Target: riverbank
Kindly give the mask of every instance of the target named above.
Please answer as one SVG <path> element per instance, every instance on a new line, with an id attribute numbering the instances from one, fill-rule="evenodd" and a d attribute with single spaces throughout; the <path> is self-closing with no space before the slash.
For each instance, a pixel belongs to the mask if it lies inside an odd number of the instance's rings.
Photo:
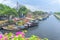
<path id="1" fill-rule="evenodd" d="M 3 31 L 1 30 L 2 33 L 6 33 L 6 32 L 9 33 L 9 32 L 12 32 L 13 33 L 17 32 L 16 30 L 12 30 L 12 31 L 9 30 L 4 30 Z M 47 16 L 45 15 L 44 17 L 42 17 L 45 20 L 44 18 L 47 18 L 48 17 L 48 15 Z M 32 29 L 35 29 L 35 28 L 32 28 Z M 29 34 L 25 36 L 28 36 Z M 37 25 L 36 27 L 38 27 Z M 19 31 L 21 31 L 20 29 Z M 39 31 L 38 29 L 37 31 Z M 28 30 L 30 30 L 28 29 Z M 35 20 L 35 19 L 34 19 Z M 31 20 L 30 20 L 31 21 Z M 13 26 L 12 26 L 13 27 Z M 35 26 L 34 26 L 35 27 Z M 37 29 L 37 28 L 36 28 Z M 33 31 L 33 30 L 32 30 Z M 33 34 L 32 35 L 33 35 Z"/>
<path id="2" fill-rule="evenodd" d="M 50 15 L 51 14 L 49 14 L 43 14 L 45 15 L 41 15 L 36 18 L 40 21 L 47 19 Z"/>
<path id="3" fill-rule="evenodd" d="M 53 15 L 58 19 L 60 19 L 60 15 L 56 14 Z"/>
<path id="4" fill-rule="evenodd" d="M 16 30 L 18 29 L 18 30 L 23 29 L 28 29 L 30 27 L 38 26 L 38 22 L 46 19 L 49 17 L 49 14 L 46 14 L 42 15 L 38 16 L 40 15 L 37 16 L 39 17 L 33 18 L 33 16 L 29 17 L 21 18 L 23 19 L 19 18 L 14 18 L 14 20 L 12 19 L 9 21 L 2 23 L 1 21 L 1 25 L 4 25 L 2 27 L 4 29 L 13 30 L 17 29 Z M 21 29 L 19 29 L 19 28 L 20 28 Z M 1 26 L 0 27 L 1 28 Z"/>

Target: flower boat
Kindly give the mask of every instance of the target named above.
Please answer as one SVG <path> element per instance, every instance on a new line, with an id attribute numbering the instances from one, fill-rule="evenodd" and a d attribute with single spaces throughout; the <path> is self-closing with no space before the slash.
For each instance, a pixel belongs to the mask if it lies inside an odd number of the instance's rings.
<path id="1" fill-rule="evenodd" d="M 2 27 L 4 30 L 12 30 L 16 31 L 21 30 L 19 28 L 14 25 L 10 25 Z"/>

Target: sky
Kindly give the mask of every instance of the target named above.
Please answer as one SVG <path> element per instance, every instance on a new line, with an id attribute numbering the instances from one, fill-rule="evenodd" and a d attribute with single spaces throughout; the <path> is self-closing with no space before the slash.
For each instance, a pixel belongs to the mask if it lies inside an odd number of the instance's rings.
<path id="1" fill-rule="evenodd" d="M 39 10 L 42 11 L 46 11 L 50 12 L 48 11 L 59 12 L 60 10 L 60 0 L 4 0 L 0 0 L 0 3 L 5 4 L 11 7 L 15 7 L 16 6 L 16 2 L 18 1 L 20 5 L 21 4 L 25 6 L 29 9 L 33 11 Z"/>

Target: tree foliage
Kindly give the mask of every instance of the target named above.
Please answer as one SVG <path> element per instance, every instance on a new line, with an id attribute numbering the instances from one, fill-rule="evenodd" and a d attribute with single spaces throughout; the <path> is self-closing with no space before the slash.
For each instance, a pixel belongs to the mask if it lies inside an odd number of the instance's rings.
<path id="1" fill-rule="evenodd" d="M 1 4 L 0 5 L 0 15 L 4 15 L 5 17 L 5 15 L 10 16 L 10 15 L 14 16 L 18 16 L 17 11 L 14 9 L 8 6 Z"/>
<path id="2" fill-rule="evenodd" d="M 42 15 L 48 12 L 38 11 L 34 11 L 33 14 L 36 15 Z"/>
<path id="3" fill-rule="evenodd" d="M 53 12 L 56 14 L 60 15 L 60 12 Z"/>
<path id="4" fill-rule="evenodd" d="M 24 6 L 23 6 L 19 8 L 18 13 L 19 15 L 23 15 L 21 14 L 26 15 L 27 14 L 29 10 Z"/>

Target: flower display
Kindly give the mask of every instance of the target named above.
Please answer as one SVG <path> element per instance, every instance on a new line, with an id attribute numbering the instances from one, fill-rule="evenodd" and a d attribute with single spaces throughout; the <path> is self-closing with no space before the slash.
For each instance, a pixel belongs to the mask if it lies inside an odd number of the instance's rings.
<path id="1" fill-rule="evenodd" d="M 23 38 L 25 35 L 25 33 L 23 32 L 16 32 L 16 36 L 21 35 Z"/>
<path id="2" fill-rule="evenodd" d="M 48 38 L 46 38 L 42 39 L 37 36 L 33 35 L 29 38 L 27 38 L 25 37 L 25 33 L 23 32 L 17 31 L 19 32 L 17 32 L 14 34 L 10 32 L 11 33 L 5 33 L 4 35 L 0 34 L 0 40 L 48 40 Z"/>

